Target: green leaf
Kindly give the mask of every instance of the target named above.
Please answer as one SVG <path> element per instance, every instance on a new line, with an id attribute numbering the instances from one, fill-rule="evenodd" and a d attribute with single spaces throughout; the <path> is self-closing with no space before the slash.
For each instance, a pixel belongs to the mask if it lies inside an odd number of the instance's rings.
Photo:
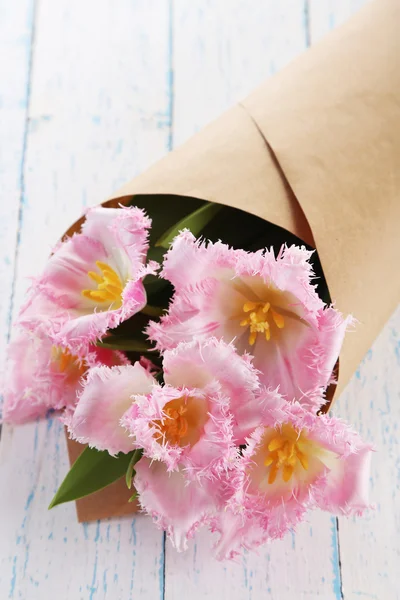
<path id="1" fill-rule="evenodd" d="M 146 276 L 143 283 L 145 288 L 148 300 L 159 305 L 159 304 L 163 303 L 167 309 L 169 302 L 170 298 L 172 295 L 172 286 L 168 280 L 150 274 Z"/>
<path id="2" fill-rule="evenodd" d="M 146 288 L 147 297 L 154 295 L 154 293 L 164 288 L 168 284 L 167 280 L 162 278 L 157 275 L 150 274 L 145 276 L 144 282 L 145 290 Z M 158 262 L 162 266 L 163 261 L 166 250 L 160 247 L 150 246 L 147 255 L 147 260 L 152 260 Z"/>
<path id="3" fill-rule="evenodd" d="M 222 208 L 220 205 L 211 202 L 202 206 L 176 223 L 161 236 L 156 243 L 155 246 L 167 249 L 172 241 L 179 232 L 180 231 L 185 228 L 189 229 L 195 236 L 198 236 L 204 228 Z"/>
<path id="4" fill-rule="evenodd" d="M 165 252 L 165 248 L 164 248 L 157 246 L 150 246 L 147 253 L 147 260 L 150 261 L 155 261 L 159 263 L 161 265 L 163 261 Z M 158 276 L 153 276 L 156 277 Z"/>
<path id="5" fill-rule="evenodd" d="M 102 489 L 124 476 L 135 451 L 125 454 L 121 453 L 114 457 L 110 455 L 107 451 L 99 451 L 95 449 L 87 447 L 74 463 L 63 481 L 49 506 L 49 509 L 60 504 L 81 498 Z"/>
<path id="6" fill-rule="evenodd" d="M 151 247 L 162 236 L 164 232 L 186 216 L 205 204 L 206 201 L 191 197 L 166 194 L 141 194 L 132 196 L 131 200 L 129 204 L 143 208 L 152 220 L 152 226 L 150 232 L 149 242 Z M 152 257 L 153 261 L 158 258 Z"/>
<path id="7" fill-rule="evenodd" d="M 144 341 L 138 340 L 128 336 L 117 336 L 109 335 L 101 341 L 97 342 L 97 346 L 114 350 L 129 351 L 141 353 L 149 353 L 155 351 L 152 347 Z"/>
<path id="8" fill-rule="evenodd" d="M 158 317 L 162 316 L 166 309 L 162 308 L 163 307 L 153 306 L 148 304 L 140 311 L 144 314 L 151 317 Z"/>
<path id="9" fill-rule="evenodd" d="M 126 482 L 128 489 L 130 489 L 132 484 L 132 480 L 135 472 L 134 473 L 134 468 L 135 464 L 139 461 L 143 453 L 143 449 L 136 449 L 133 453 L 126 472 Z"/>
<path id="10" fill-rule="evenodd" d="M 138 497 L 138 493 L 136 490 L 134 493 L 128 500 L 129 503 L 134 502 Z"/>

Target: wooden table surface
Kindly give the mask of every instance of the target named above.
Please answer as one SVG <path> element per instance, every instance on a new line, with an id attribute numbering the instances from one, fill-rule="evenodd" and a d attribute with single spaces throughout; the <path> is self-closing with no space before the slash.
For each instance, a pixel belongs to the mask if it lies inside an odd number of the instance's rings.
<path id="1" fill-rule="evenodd" d="M 172 149 L 360 7 L 360 0 L 0 0 L 0 317 L 1 363 L 5 363 L 5 345 L 28 283 L 27 276 L 39 273 L 54 243 L 87 206 L 96 205 L 119 186 Z M 258 555 L 247 553 L 236 563 L 218 564 L 209 553 L 209 536 L 201 532 L 185 554 L 177 554 L 146 516 L 78 525 L 73 504 L 47 511 L 47 506 L 68 468 L 65 442 L 61 426 L 55 419 L 17 428 L 3 427 L 0 448 L 0 599 L 44 600 L 213 599 L 223 600 L 362 599 L 393 600 L 400 597 L 400 463 L 399 440 L 400 406 L 400 310 L 381 333 L 334 410 L 352 421 L 361 434 L 376 445 L 370 484 L 372 500 L 377 508 L 362 519 L 341 519 L 317 512 L 292 535 L 261 550 Z"/>

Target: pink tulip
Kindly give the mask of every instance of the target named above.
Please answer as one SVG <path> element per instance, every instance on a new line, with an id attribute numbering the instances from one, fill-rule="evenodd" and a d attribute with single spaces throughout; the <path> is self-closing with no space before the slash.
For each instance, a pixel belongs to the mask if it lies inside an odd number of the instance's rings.
<path id="1" fill-rule="evenodd" d="M 81 233 L 75 234 L 59 245 L 49 260 L 41 277 L 33 284 L 26 304 L 19 315 L 21 324 L 33 330 L 45 325 L 54 343 L 68 348 L 75 354 L 85 353 L 88 344 L 94 342 L 107 332 L 142 309 L 146 303 L 146 295 L 142 280 L 146 274 L 155 272 L 157 264 L 152 262 L 145 266 L 148 245 L 147 238 L 151 222 L 139 208 L 108 209 L 99 207 L 88 211 Z"/>
<path id="2" fill-rule="evenodd" d="M 135 466 L 136 473 L 134 482 L 139 495 L 138 499 L 142 509 L 151 515 L 157 526 L 166 531 L 174 547 L 179 551 L 186 550 L 187 542 L 202 525 L 209 522 L 216 511 L 223 510 L 224 506 L 223 491 L 218 480 L 203 478 L 200 482 L 196 480 L 189 480 L 182 469 L 177 471 L 169 472 L 165 464 L 160 461 L 154 461 L 143 456 Z"/>
<path id="3" fill-rule="evenodd" d="M 368 506 L 368 489 L 371 446 L 363 442 L 360 438 L 344 421 L 324 415 L 317 416 L 297 403 L 284 407 L 279 415 L 273 410 L 265 414 L 265 421 L 250 437 L 247 445 L 229 477 L 229 484 L 232 491 L 225 514 L 216 515 L 212 529 L 220 531 L 221 535 L 217 551 L 219 558 L 232 557 L 243 547 L 252 548 L 268 539 L 281 537 L 301 520 L 308 509 L 319 508 L 338 515 L 361 514 Z"/>
<path id="4" fill-rule="evenodd" d="M 149 394 L 155 381 L 150 373 L 137 362 L 134 366 L 128 365 L 109 367 L 104 366 L 92 368 L 88 372 L 84 388 L 79 396 L 77 406 L 73 413 L 67 415 L 65 420 L 70 436 L 79 442 L 101 450 L 106 450 L 113 455 L 122 452 L 127 453 L 135 447 L 134 440 L 120 423 L 121 418 L 134 401 L 134 394 Z"/>
<path id="5" fill-rule="evenodd" d="M 101 365 L 125 364 L 127 360 L 123 354 L 109 350 L 89 346 L 87 355 L 83 357 L 74 356 L 69 350 L 53 344 L 49 337 L 39 330 L 35 334 L 25 330 L 21 330 L 15 340 L 11 342 L 8 353 L 9 361 L 4 393 L 3 414 L 3 420 L 8 423 L 19 424 L 43 416 L 50 410 L 58 411 L 64 409 L 73 410 L 77 401 L 77 392 L 80 388 L 82 380 L 90 366 Z"/>
<path id="6" fill-rule="evenodd" d="M 164 386 L 155 385 L 149 395 L 136 397 L 134 403 L 123 418 L 123 423 L 149 458 L 164 461 L 170 471 L 184 466 L 188 474 L 215 476 L 230 464 L 236 454 L 235 446 L 240 444 L 260 422 L 263 404 L 257 401 L 259 386 L 257 375 L 248 358 L 236 355 L 234 347 L 212 338 L 204 342 L 181 343 L 175 350 L 165 352 L 164 358 Z"/>
<path id="7" fill-rule="evenodd" d="M 312 283 L 313 273 L 309 260 L 312 252 L 295 246 L 282 248 L 276 258 L 272 249 L 250 253 L 232 249 L 221 243 L 199 243 L 187 229 L 176 237 L 165 259 L 162 275 L 174 285 L 175 291 L 168 315 L 164 316 L 160 323 L 152 322 L 147 333 L 161 351 L 173 348 L 180 342 L 198 338 L 204 339 L 214 336 L 228 343 L 233 341 L 240 354 L 249 353 L 254 356 L 254 365 L 260 372 L 261 382 L 268 387 L 277 388 L 290 401 L 295 399 L 311 404 L 315 395 L 309 393 L 327 386 L 332 377 L 332 372 L 341 347 L 345 331 L 351 321 L 350 317 L 344 319 L 338 311 L 325 305 L 318 296 Z"/>

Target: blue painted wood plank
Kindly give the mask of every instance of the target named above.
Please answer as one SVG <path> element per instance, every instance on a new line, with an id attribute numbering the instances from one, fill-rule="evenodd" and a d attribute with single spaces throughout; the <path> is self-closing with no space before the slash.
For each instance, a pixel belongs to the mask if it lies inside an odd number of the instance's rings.
<path id="1" fill-rule="evenodd" d="M 13 4 L 13 10 L 10 10 L 10 3 L 5 0 L 0 0 L 0 109 L 1 113 L 0 124 L 0 243 L 0 279 L 2 283 L 0 307 L 0 373 L 4 367 L 5 349 L 11 326 L 11 311 L 15 281 L 15 260 L 21 221 L 21 207 L 24 200 L 24 165 L 25 161 L 32 58 L 32 51 L 34 31 L 34 0 L 16 0 Z"/>
<path id="2" fill-rule="evenodd" d="M 344 598 L 360 598 L 380 600 L 384 598 L 399 598 L 398 571 L 398 558 L 400 554 L 400 448 L 399 440 L 400 418 L 400 362 L 399 358 L 400 340 L 400 307 L 392 317 L 366 356 L 335 408 L 337 413 L 352 422 L 364 438 L 374 444 L 376 451 L 373 456 L 370 483 L 371 504 L 374 508 L 362 519 L 339 519 L 339 534 Z"/>
<path id="3" fill-rule="evenodd" d="M 78 218 L 86 206 L 99 203 L 116 188 L 168 151 L 171 137 L 169 43 L 169 5 L 158 0 L 120 1 L 117 9 L 111 0 L 82 3 L 77 0 L 41 0 L 38 7 L 24 173 L 25 199 L 22 205 L 20 238 L 17 255 L 17 273 L 13 314 L 14 319 L 27 286 L 26 276 L 39 273 L 52 247 L 70 224 Z M 164 594 L 164 553 L 163 536 L 145 516 L 81 525 L 77 523 L 73 505 L 48 512 L 47 505 L 68 468 L 63 429 L 55 420 L 13 429 L 6 427 L 0 445 L 0 480 L 8 483 L 0 499 L 1 528 L 0 549 L 0 598 L 109 598 L 162 598 Z"/>

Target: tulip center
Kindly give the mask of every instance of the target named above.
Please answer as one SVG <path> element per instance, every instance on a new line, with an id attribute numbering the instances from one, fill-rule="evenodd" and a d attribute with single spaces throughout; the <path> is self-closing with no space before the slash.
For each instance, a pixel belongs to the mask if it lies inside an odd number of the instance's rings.
<path id="1" fill-rule="evenodd" d="M 52 368 L 54 370 L 65 375 L 67 379 L 72 382 L 80 379 L 84 375 L 87 370 L 87 365 L 76 356 L 70 353 L 69 349 L 63 349 L 53 345 L 51 354 Z"/>
<path id="2" fill-rule="evenodd" d="M 188 445 L 193 446 L 200 438 L 205 424 L 208 418 L 206 400 L 201 398 L 189 397 L 184 396 L 173 400 L 169 402 L 164 406 L 163 413 L 163 419 L 155 421 L 154 424 L 158 430 L 155 436 L 159 441 L 163 440 L 172 445 L 177 445 L 183 447 Z"/>
<path id="3" fill-rule="evenodd" d="M 269 468 L 268 479 L 268 484 L 273 484 L 280 470 L 282 474 L 282 478 L 284 482 L 289 482 L 297 466 L 306 471 L 309 467 L 308 456 L 310 448 L 307 449 L 308 441 L 302 432 L 297 432 L 291 425 L 287 424 L 282 427 L 280 432 L 269 440 L 267 447 L 267 454 L 264 461 L 264 465 Z"/>
<path id="4" fill-rule="evenodd" d="M 278 312 L 272 308 L 270 302 L 260 302 L 246 301 L 243 305 L 243 311 L 245 318 L 240 321 L 240 326 L 249 328 L 249 344 L 254 346 L 258 334 L 263 334 L 268 342 L 271 338 L 271 324 L 274 323 L 278 329 L 283 329 L 285 325 L 284 317 Z"/>
<path id="5" fill-rule="evenodd" d="M 100 273 L 93 271 L 89 271 L 88 274 L 89 278 L 97 284 L 97 289 L 86 289 L 81 292 L 83 296 L 97 303 L 109 302 L 111 304 L 115 305 L 114 308 L 119 308 L 122 303 L 123 284 L 120 277 L 113 268 L 106 263 L 100 261 L 96 261 L 96 265 Z"/>
<path id="6" fill-rule="evenodd" d="M 187 408 L 183 405 L 178 408 L 167 408 L 165 411 L 166 418 L 161 427 L 162 433 L 169 439 L 171 443 L 179 445 L 180 440 L 187 434 L 188 428 L 188 423 L 185 415 L 187 412 Z"/>

